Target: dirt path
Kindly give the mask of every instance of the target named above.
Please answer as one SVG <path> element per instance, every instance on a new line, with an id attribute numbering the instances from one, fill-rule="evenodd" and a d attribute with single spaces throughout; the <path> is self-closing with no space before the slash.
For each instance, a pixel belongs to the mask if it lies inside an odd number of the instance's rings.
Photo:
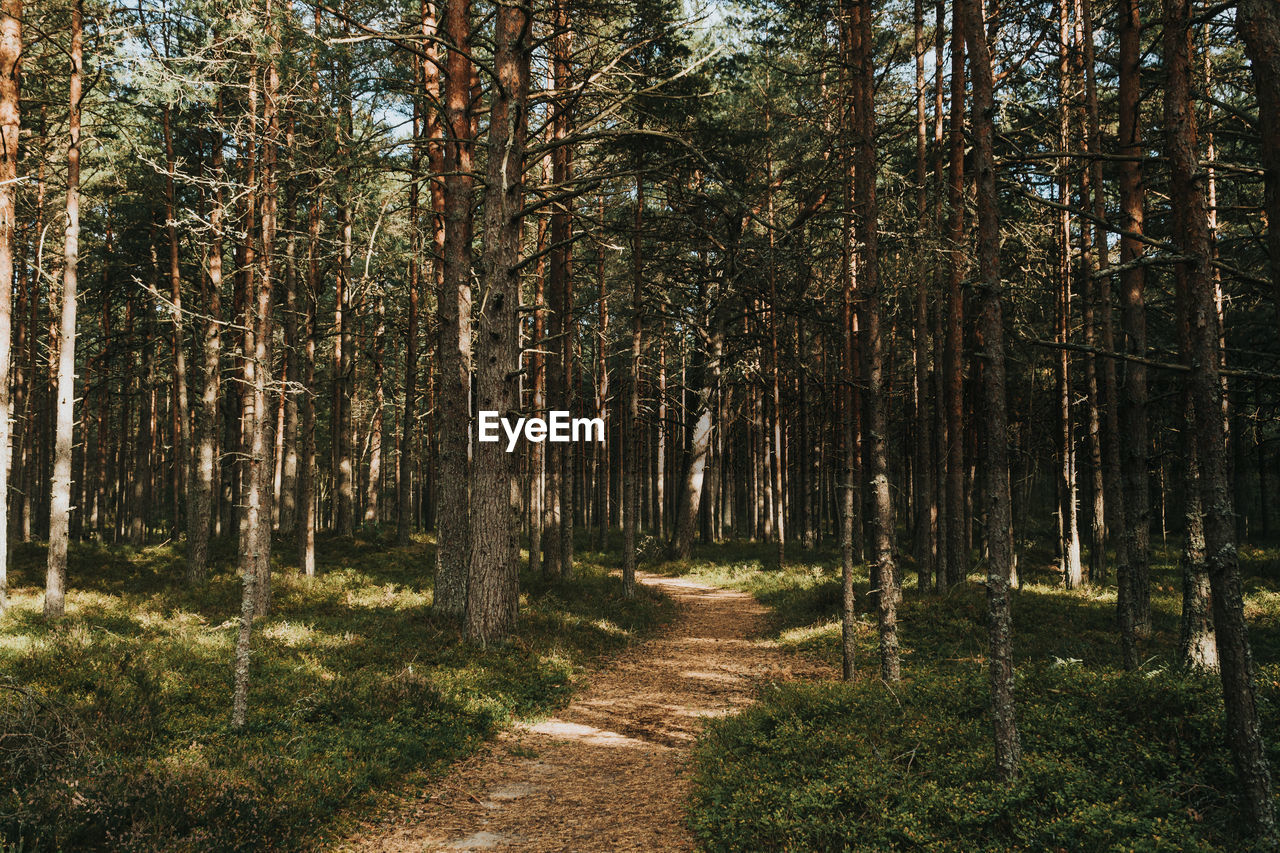
<path id="1" fill-rule="evenodd" d="M 642 574 L 640 582 L 662 589 L 679 603 L 679 616 L 661 637 L 636 646 L 593 676 L 588 687 L 558 715 L 542 723 L 518 727 L 458 767 L 421 802 L 358 837 L 348 849 L 363 851 L 684 851 L 694 849 L 683 821 L 689 784 L 686 772 L 688 752 L 704 718 L 726 714 L 749 703 L 756 685 L 765 680 L 781 680 L 812 673 L 807 664 L 779 651 L 770 643 L 749 639 L 760 635 L 767 610 L 749 595 L 678 579 Z"/>

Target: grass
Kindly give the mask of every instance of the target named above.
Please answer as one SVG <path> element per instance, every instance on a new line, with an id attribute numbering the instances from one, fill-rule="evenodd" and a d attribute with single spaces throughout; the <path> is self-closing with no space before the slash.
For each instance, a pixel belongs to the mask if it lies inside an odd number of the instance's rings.
<path id="1" fill-rule="evenodd" d="M 770 686 L 755 707 L 710 725 L 696 749 L 696 781 L 689 822 L 704 850 L 1249 850 L 1224 739 L 1220 688 L 1216 677 L 1179 672 L 1175 664 L 1180 597 L 1175 550 L 1158 547 L 1153 567 L 1153 634 L 1142 643 L 1141 672 L 1123 673 L 1114 619 L 1115 589 L 1067 591 L 1056 581 L 1050 554 L 1023 542 L 1022 586 L 1013 596 L 1019 718 L 1025 756 L 1021 777 L 1013 784 L 995 783 L 985 669 L 985 594 L 976 577 L 943 595 L 917 594 L 909 565 L 900 619 L 904 682 L 891 688 L 879 681 L 874 616 L 864 612 L 858 620 L 858 679 L 852 682 Z M 773 634 L 781 646 L 839 665 L 840 647 L 838 557 L 831 551 L 799 556 L 782 571 L 764 569 L 765 549 L 735 545 L 697 551 L 689 564 L 668 563 L 662 570 L 751 592 L 773 609 Z M 1265 734 L 1280 725 L 1280 548 L 1245 547 L 1241 553 Z M 867 578 L 861 568 L 857 586 L 860 606 L 866 607 Z M 1271 763 L 1280 768 L 1280 745 L 1270 736 Z"/>
<path id="2" fill-rule="evenodd" d="M 620 582 L 585 554 L 573 581 L 555 586 L 525 574 L 518 636 L 509 644 L 480 651 L 461 643 L 457 626 L 429 614 L 434 547 L 425 542 L 398 549 L 375 536 L 350 542 L 322 541 L 318 576 L 308 580 L 287 564 L 275 566 L 272 613 L 255 627 L 249 726 L 241 735 L 229 731 L 233 644 L 241 589 L 225 552 L 205 587 L 190 590 L 183 582 L 183 557 L 170 545 L 139 549 L 83 545 L 72 548 L 66 618 L 52 625 L 40 614 L 44 549 L 34 545 L 19 546 L 13 560 L 11 609 L 0 621 L 0 841 L 25 850 L 287 850 L 322 846 L 338 832 L 335 816 L 357 813 L 397 787 L 425 784 L 509 721 L 546 715 L 566 701 L 583 669 L 664 621 L 670 610 L 658 596 L 642 589 L 634 603 L 622 600 Z"/>

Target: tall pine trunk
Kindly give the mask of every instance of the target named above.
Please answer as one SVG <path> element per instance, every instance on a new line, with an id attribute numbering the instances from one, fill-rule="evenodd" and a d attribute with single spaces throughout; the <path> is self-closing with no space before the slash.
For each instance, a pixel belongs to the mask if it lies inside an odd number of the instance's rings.
<path id="1" fill-rule="evenodd" d="M 1121 240 L 1120 244 L 1123 350 L 1126 355 L 1142 358 L 1146 357 L 1145 276 L 1141 262 L 1143 251 L 1144 196 L 1141 125 L 1140 33 L 1141 29 L 1139 0 L 1121 0 L 1118 19 L 1119 33 L 1118 153 L 1125 157 L 1120 163 Z M 1124 664 L 1129 670 L 1137 667 L 1136 637 L 1144 633 L 1149 621 L 1149 538 L 1150 512 L 1148 488 L 1146 366 L 1139 361 L 1130 359 L 1123 364 L 1123 388 L 1119 411 L 1120 434 L 1112 438 L 1121 446 L 1124 517 L 1124 540 L 1118 572 L 1117 608 Z"/>
<path id="2" fill-rule="evenodd" d="M 469 0 L 454 0 L 445 4 L 444 41 L 449 46 L 444 84 L 444 269 L 437 300 L 439 383 L 437 412 L 438 466 L 437 563 L 433 607 L 441 615 L 460 618 L 466 610 L 470 556 L 470 489 L 471 475 L 469 429 L 471 417 L 471 295 L 473 211 L 472 151 L 475 131 L 472 116 L 471 8 Z"/>
<path id="3" fill-rule="evenodd" d="M 530 8 L 522 3 L 499 6 L 495 23 L 494 56 L 495 79 L 490 102 L 482 270 L 485 297 L 477 320 L 476 395 L 478 411 L 495 411 L 505 418 L 519 410 L 519 316 L 520 298 L 519 261 L 522 226 L 523 184 L 532 37 Z M 517 458 L 498 442 L 478 442 L 472 488 L 471 559 L 467 588 L 465 631 L 468 640 L 483 646 L 506 639 L 515 627 L 518 603 L 519 484 Z"/>
<path id="4" fill-rule="evenodd" d="M 624 593 L 627 598 L 633 597 L 636 577 L 640 471 L 639 452 L 641 429 L 640 386 L 643 337 L 642 315 L 643 309 L 643 263 L 641 255 L 643 219 L 645 200 L 643 176 L 637 156 L 636 167 L 636 194 L 633 214 L 631 256 L 632 290 L 632 320 L 627 408 L 622 428 L 626 470 L 620 481 L 622 496 L 623 558 L 623 581 Z"/>
<path id="5" fill-rule="evenodd" d="M 1280 9 L 1273 0 L 1240 0 L 1236 13 L 1236 31 L 1243 42 L 1254 82 L 1258 109 L 1258 128 L 1261 134 L 1261 158 L 1264 171 L 1264 203 L 1267 216 L 1267 247 L 1272 275 L 1274 307 L 1278 327 L 1280 327 Z"/>
<path id="6" fill-rule="evenodd" d="M 862 331 L 863 360 L 869 419 L 868 429 L 874 565 L 873 586 L 879 587 L 876 594 L 880 648 L 880 671 L 882 680 L 892 683 L 901 679 L 896 606 L 899 599 L 894 552 L 895 516 L 890 482 L 887 440 L 889 393 L 881 328 L 883 296 L 879 277 L 878 204 L 876 189 L 877 160 L 875 150 L 875 74 L 872 0 L 860 0 L 853 8 L 855 20 L 852 43 L 854 66 L 853 109 L 855 128 L 855 208 L 858 214 L 858 240 L 861 247 L 859 289 L 863 292 Z"/>
<path id="7" fill-rule="evenodd" d="M 7 496 L 10 478 L 11 406 L 10 386 L 11 366 L 11 323 L 13 287 L 16 178 L 20 127 L 19 64 L 22 47 L 21 34 L 22 0 L 4 0 L 0 7 L 0 614 L 7 607 L 8 526 L 9 518 Z"/>
<path id="8" fill-rule="evenodd" d="M 302 388 L 298 504 L 297 547 L 300 567 L 306 577 L 314 576 L 316 567 L 315 538 L 318 519 L 315 402 L 316 333 L 320 282 L 320 240 L 322 195 L 319 176 L 310 187 L 311 200 L 308 215 L 307 238 L 307 267 L 304 300 L 303 328 L 300 333 L 303 343 L 301 374 Z M 317 50 L 313 50 L 309 59 L 312 80 L 311 91 L 313 104 L 318 106 L 320 99 Z M 314 34 L 319 40 L 322 19 L 319 5 L 314 10 Z"/>
<path id="9" fill-rule="evenodd" d="M 572 198 L 563 198 L 553 206 L 550 227 L 550 285 L 553 313 L 559 319 L 558 362 L 552 365 L 552 371 L 558 374 L 558 397 L 549 401 L 552 406 L 569 411 L 574 410 L 574 343 L 576 339 L 573 313 L 572 246 Z M 555 0 L 552 11 L 555 34 L 552 43 L 554 86 L 559 95 L 552 104 L 551 134 L 554 147 L 551 152 L 553 184 L 557 193 L 567 192 L 572 175 L 573 144 L 569 141 L 571 124 L 569 92 L 572 86 L 570 61 L 572 41 L 567 0 Z M 558 576 L 569 578 L 573 568 L 574 488 L 574 450 L 572 445 L 551 444 L 547 464 L 558 466 L 559 548 Z"/>
<path id="10" fill-rule="evenodd" d="M 166 229 L 168 241 L 168 274 L 170 289 L 170 311 L 173 328 L 173 394 L 175 405 L 173 409 L 174 466 L 172 483 L 174 499 L 174 514 L 172 525 L 174 531 L 181 529 L 180 514 L 184 506 L 190 511 L 192 488 L 189 467 L 191 442 L 185 344 L 185 318 L 183 317 L 179 235 L 177 217 L 175 183 L 176 163 L 171 122 L 171 109 L 167 104 L 162 111 L 162 123 L 166 160 L 165 198 Z M 190 539 L 189 518 L 187 532 Z"/>
<path id="11" fill-rule="evenodd" d="M 995 112 L 991 61 L 981 0 L 963 0 L 972 78 L 972 114 L 977 194 L 977 241 L 978 277 L 975 283 L 978 315 L 976 329 L 977 346 L 982 360 L 982 421 L 984 436 L 981 446 L 984 481 L 982 490 L 989 551 L 987 581 L 989 643 L 988 662 L 997 773 L 1005 781 L 1017 775 L 1022 753 L 1015 711 L 1010 582 L 1013 565 L 1004 338 L 1000 246 L 1000 222 L 993 147 Z"/>
<path id="12" fill-rule="evenodd" d="M 44 613 L 47 618 L 60 618 L 64 612 L 64 603 L 70 516 L 75 389 L 75 348 L 80 220 L 79 216 L 80 144 L 83 59 L 83 1 L 75 0 L 71 13 L 71 29 L 66 214 L 63 280 L 58 352 L 55 455 L 50 501 L 50 523 Z"/>
<path id="13" fill-rule="evenodd" d="M 702 367 L 702 381 L 695 399 L 694 413 L 694 425 L 686 456 L 684 482 L 675 521 L 674 558 L 680 560 L 689 559 L 701 504 L 711 448 L 715 407 L 718 396 L 727 315 L 719 304 L 713 311 L 707 342 L 707 356 Z"/>
<path id="14" fill-rule="evenodd" d="M 269 426 L 268 377 L 271 364 L 272 253 L 276 227 L 274 197 L 274 150 L 278 142 L 277 102 L 279 86 L 275 68 L 279 47 L 272 19 L 271 0 L 264 0 L 264 23 L 271 41 L 271 54 L 266 71 L 265 106 L 262 122 L 265 132 L 262 186 L 249 185 L 250 197 L 260 192 L 263 196 L 261 234 L 263 262 L 260 274 L 252 277 L 245 305 L 245 348 L 242 358 L 242 392 L 246 457 L 241 479 L 241 506 L 239 570 L 243 584 L 241 612 L 235 657 L 232 729 L 243 730 L 247 721 L 250 647 L 253 619 L 265 613 L 270 589 L 264 587 L 269 578 L 271 537 L 270 532 Z M 253 68 L 249 85 L 248 122 L 251 131 L 257 127 L 256 98 L 257 68 Z"/>
<path id="15" fill-rule="evenodd" d="M 1170 165 L 1170 198 L 1174 222 L 1174 237 L 1184 261 L 1192 369 L 1187 375 L 1195 421 L 1206 554 L 1227 724 L 1227 734 L 1242 795 L 1258 837 L 1273 841 L 1276 830 L 1271 778 L 1258 716 L 1254 672 L 1243 609 L 1227 443 L 1222 413 L 1221 348 L 1213 274 L 1209 222 L 1197 141 L 1197 123 L 1191 100 L 1189 0 L 1163 0 L 1164 26 L 1164 64 L 1167 74 L 1164 108 L 1165 151 Z"/>
<path id="16" fill-rule="evenodd" d="M 933 571 L 937 558 L 937 504 L 934 489 L 936 474 L 934 466 L 932 415 L 929 410 L 930 386 L 929 269 L 922 270 L 916 283 L 914 307 L 914 388 L 915 411 L 913 462 L 913 511 L 914 521 L 913 548 L 917 572 L 917 589 L 922 592 L 932 588 Z M 924 24 L 923 0 L 915 0 L 913 11 L 916 96 L 916 213 L 919 219 L 918 241 L 923 248 L 929 232 L 928 191 L 926 181 L 927 131 Z"/>
<path id="17" fill-rule="evenodd" d="M 194 584 L 203 582 L 207 573 L 209 539 L 213 525 L 213 505 L 217 466 L 217 444 L 221 387 L 221 294 L 223 283 L 223 225 L 224 209 L 222 184 L 225 180 L 222 131 L 215 129 L 212 135 L 211 171 L 213 184 L 209 214 L 210 247 L 208 251 L 206 291 L 204 295 L 205 325 L 202 336 L 202 386 L 196 440 L 196 462 L 193 478 L 194 491 L 188 513 L 188 581 Z M 222 99 L 220 93 L 216 98 L 215 117 L 221 119 Z"/>
<path id="18" fill-rule="evenodd" d="M 966 24 L 961 8 L 964 0 L 955 0 L 952 23 L 951 66 L 951 87 L 947 205 L 948 272 L 946 302 L 944 381 L 946 416 L 946 475 L 945 550 L 946 574 L 944 587 L 963 582 L 968 572 L 969 558 L 965 532 L 964 371 L 964 260 L 967 255 L 964 202 L 964 123 Z"/>
<path id="19" fill-rule="evenodd" d="M 1071 216 L 1069 210 L 1071 186 L 1067 159 L 1061 158 L 1057 164 L 1058 203 L 1062 205 L 1057 222 L 1057 339 L 1062 346 L 1058 351 L 1056 361 L 1059 426 L 1058 490 L 1059 566 L 1066 588 L 1078 588 L 1083 581 L 1078 520 L 1077 469 L 1070 353 L 1065 345 L 1069 343 L 1072 315 Z M 1069 0 L 1057 0 L 1059 31 L 1058 92 L 1058 150 L 1066 152 L 1071 146 L 1070 96 L 1074 83 L 1070 71 L 1071 37 Z"/>

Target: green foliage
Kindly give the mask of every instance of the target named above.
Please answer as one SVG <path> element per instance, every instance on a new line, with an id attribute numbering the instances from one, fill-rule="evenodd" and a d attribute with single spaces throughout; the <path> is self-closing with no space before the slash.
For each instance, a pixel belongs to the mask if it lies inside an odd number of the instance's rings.
<path id="1" fill-rule="evenodd" d="M 1114 590 L 1069 591 L 1030 582 L 1014 594 L 1018 711 L 1025 756 L 1020 778 L 1010 785 L 995 782 L 985 667 L 985 610 L 981 586 L 971 583 L 941 596 L 909 594 L 900 611 L 906 681 L 890 688 L 874 678 L 877 645 L 870 616 L 858 623 L 859 681 L 767 687 L 752 709 L 712 723 L 697 746 L 690 825 L 706 850 L 1229 850 L 1248 849 L 1238 830 L 1245 825 L 1224 740 L 1221 693 L 1216 677 L 1179 673 L 1172 664 L 1178 614 L 1171 553 L 1153 569 L 1155 631 L 1143 648 L 1145 664 L 1140 673 L 1121 672 L 1114 626 Z M 766 572 L 746 554 L 732 553 L 727 561 L 668 567 L 751 591 L 774 608 L 780 644 L 836 664 L 839 659 L 839 582 L 822 561 Z M 1279 603 L 1265 578 L 1250 579 L 1248 606 L 1260 655 L 1260 708 L 1265 732 L 1280 722 L 1280 670 L 1271 654 Z M 1280 745 L 1271 743 L 1271 761 L 1280 762 Z M 1265 570 L 1271 562 L 1259 556 L 1249 563 Z M 864 569 L 858 584 L 860 602 L 866 589 Z"/>
<path id="2" fill-rule="evenodd" d="M 1012 785 L 996 782 L 991 754 L 986 683 L 981 673 L 919 675 L 895 691 L 876 683 L 834 683 L 770 688 L 752 710 L 716 723 L 699 744 L 692 826 L 705 850 L 883 850 L 926 848 L 933 850 L 1232 850 L 1241 843 L 1233 831 L 1242 817 L 1231 798 L 1232 772 L 1222 741 L 1219 699 L 1213 679 L 1095 672 L 1069 665 L 1035 667 L 1018 679 L 1020 721 L 1026 758 L 1020 777 Z M 1267 723 L 1276 723 L 1275 702 L 1266 702 Z"/>
<path id="3" fill-rule="evenodd" d="M 67 619 L 49 626 L 40 614 L 36 581 L 44 553 L 34 546 L 19 550 L 15 605 L 0 621 L 0 771 L 8 781 L 0 793 L 0 837 L 24 850 L 251 850 L 314 847 L 333 831 L 335 814 L 371 803 L 378 794 L 413 778 L 424 784 L 510 720 L 547 714 L 565 701 L 583 667 L 657 624 L 666 614 L 665 604 L 646 590 L 632 604 L 622 601 L 620 582 L 597 566 L 580 564 L 573 582 L 555 585 L 525 576 L 519 635 L 508 645 L 480 652 L 461 643 L 457 626 L 429 614 L 431 546 L 391 549 L 381 542 L 325 542 L 319 576 L 309 580 L 283 569 L 274 576 L 273 614 L 255 624 L 249 728 L 239 736 L 228 729 L 239 581 L 225 562 L 204 589 L 184 589 L 182 559 L 171 547 L 132 550 L 84 546 L 73 550 Z"/>

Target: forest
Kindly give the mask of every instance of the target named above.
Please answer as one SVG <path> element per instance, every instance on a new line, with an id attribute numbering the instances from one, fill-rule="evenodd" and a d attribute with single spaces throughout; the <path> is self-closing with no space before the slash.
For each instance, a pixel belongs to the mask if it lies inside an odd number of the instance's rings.
<path id="1" fill-rule="evenodd" d="M 1280 847 L 1272 769 L 1280 760 L 1280 32 L 1276 0 L 503 0 L 0 0 L 0 851 L 428 850 L 1268 850 Z"/>

